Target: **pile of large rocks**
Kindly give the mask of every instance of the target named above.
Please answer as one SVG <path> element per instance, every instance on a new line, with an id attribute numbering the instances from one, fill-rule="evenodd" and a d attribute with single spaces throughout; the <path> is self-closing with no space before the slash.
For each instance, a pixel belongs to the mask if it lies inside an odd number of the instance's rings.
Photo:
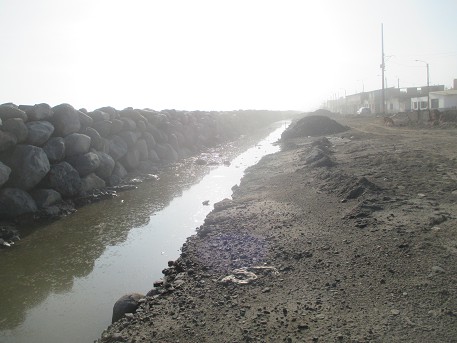
<path id="1" fill-rule="evenodd" d="M 55 213 L 54 206 L 63 199 L 77 197 L 102 187 L 119 185 L 129 172 L 139 170 L 146 171 L 161 164 L 173 162 L 199 152 L 204 148 L 232 138 L 257 126 L 279 119 L 276 113 L 260 113 L 220 112 L 183 112 L 172 110 L 158 111 L 127 108 L 121 111 L 108 106 L 89 112 L 84 109 L 77 110 L 68 104 L 62 104 L 52 107 L 47 104 L 37 104 L 33 106 L 17 106 L 13 104 L 2 104 L 0 108 L 0 218 L 10 218 L 25 214 L 43 210 Z"/>

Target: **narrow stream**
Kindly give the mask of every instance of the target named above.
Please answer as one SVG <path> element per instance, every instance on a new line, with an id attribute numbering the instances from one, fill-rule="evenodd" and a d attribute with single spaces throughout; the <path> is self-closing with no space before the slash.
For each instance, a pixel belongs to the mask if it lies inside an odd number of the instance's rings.
<path id="1" fill-rule="evenodd" d="M 0 252 L 0 342 L 15 343 L 93 342 L 110 323 L 113 304 L 123 294 L 134 292 L 145 293 L 152 288 L 153 282 L 162 277 L 161 270 L 166 267 L 167 261 L 176 259 L 186 238 L 195 233 L 195 228 L 201 225 L 215 203 L 232 195 L 231 187 L 240 182 L 246 168 L 255 164 L 264 156 L 278 151 L 280 147 L 273 145 L 290 122 L 282 122 L 277 124 L 271 133 L 232 160 L 230 166 L 198 166 L 191 160 L 172 167 L 162 174 L 159 181 L 143 183 L 135 190 L 121 193 L 114 199 L 83 207 L 74 214 L 55 222 L 31 229 L 29 234 L 14 247 Z M 233 155 L 247 144 L 245 142 L 225 147 Z M 209 207 L 201 204 L 208 199 Z"/>

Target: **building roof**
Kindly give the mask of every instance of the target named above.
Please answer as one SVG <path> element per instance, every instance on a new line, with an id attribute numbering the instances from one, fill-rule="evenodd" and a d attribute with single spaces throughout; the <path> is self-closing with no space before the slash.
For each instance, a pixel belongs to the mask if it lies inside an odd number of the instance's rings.
<path id="1" fill-rule="evenodd" d="M 430 94 L 439 95 L 447 96 L 450 95 L 457 95 L 457 89 L 454 89 L 450 90 L 438 91 L 430 92 Z"/>

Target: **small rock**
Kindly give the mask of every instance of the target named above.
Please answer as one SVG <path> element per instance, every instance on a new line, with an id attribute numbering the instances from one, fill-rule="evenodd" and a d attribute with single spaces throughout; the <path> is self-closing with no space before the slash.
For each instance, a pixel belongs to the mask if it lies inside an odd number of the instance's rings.
<path id="1" fill-rule="evenodd" d="M 396 316 L 400 314 L 400 311 L 396 309 L 392 309 L 390 312 L 391 314 Z"/>
<path id="2" fill-rule="evenodd" d="M 445 271 L 442 267 L 438 266 L 434 266 L 431 268 L 432 272 L 432 273 L 439 274 L 444 274 L 445 272 Z"/>

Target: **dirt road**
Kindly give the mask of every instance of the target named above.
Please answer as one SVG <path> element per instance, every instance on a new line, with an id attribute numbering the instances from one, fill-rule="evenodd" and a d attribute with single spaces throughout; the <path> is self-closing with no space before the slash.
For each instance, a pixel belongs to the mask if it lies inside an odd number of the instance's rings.
<path id="1" fill-rule="evenodd" d="M 233 199 L 218 203 L 196 235 L 188 239 L 181 257 L 165 270 L 165 282 L 153 291 L 136 313 L 120 320 L 103 333 L 100 342 L 457 342 L 457 233 L 456 216 L 457 186 L 457 130 L 386 127 L 377 118 L 346 118 L 337 120 L 353 129 L 324 139 L 303 137 L 283 142 L 283 151 L 266 157 L 256 166 L 250 169 L 234 193 Z M 325 161 L 315 156 L 324 153 Z"/>

